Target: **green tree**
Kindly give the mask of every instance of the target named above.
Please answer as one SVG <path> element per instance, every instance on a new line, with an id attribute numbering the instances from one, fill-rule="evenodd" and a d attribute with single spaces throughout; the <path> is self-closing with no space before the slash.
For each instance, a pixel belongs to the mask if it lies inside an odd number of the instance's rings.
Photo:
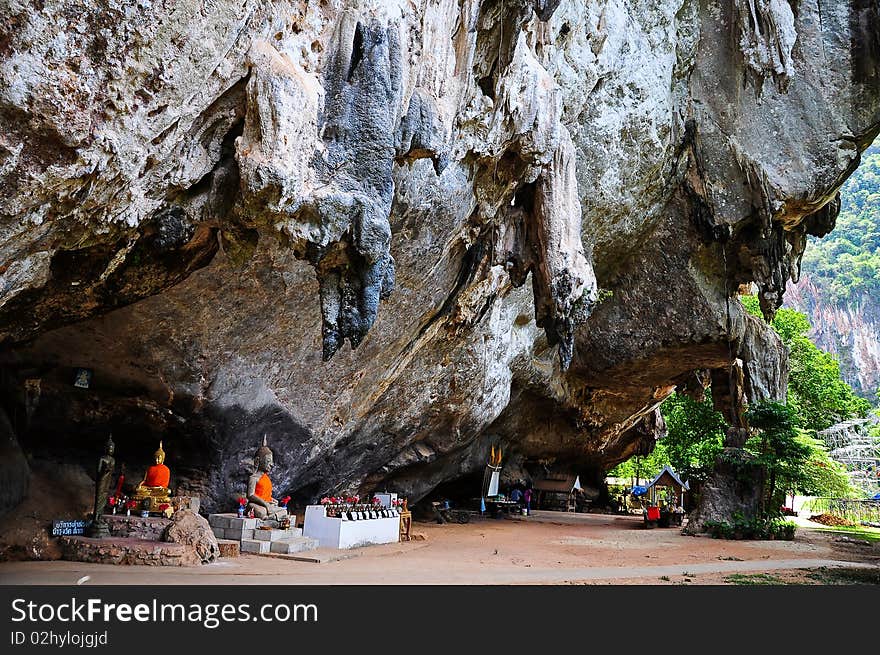
<path id="1" fill-rule="evenodd" d="M 798 493 L 805 495 L 834 497 L 838 498 L 860 496 L 862 492 L 853 488 L 844 466 L 831 458 L 823 442 L 802 431 L 797 437 L 809 451 L 798 485 L 786 481 L 786 488 L 788 492 L 793 494 Z"/>
<path id="2" fill-rule="evenodd" d="M 607 473 L 610 477 L 627 478 L 632 479 L 634 484 L 642 484 L 656 474 L 664 465 L 669 464 L 667 453 L 662 442 L 658 442 L 653 451 L 648 455 L 635 455 L 617 465 Z"/>
<path id="3" fill-rule="evenodd" d="M 666 423 L 667 435 L 658 443 L 663 447 L 669 464 L 685 479 L 696 481 L 705 480 L 712 471 L 716 457 L 722 450 L 726 431 L 728 426 L 722 414 L 714 409 L 711 391 L 707 391 L 705 399 L 699 402 L 683 394 L 674 393 L 661 404 L 661 412 Z"/>
<path id="4" fill-rule="evenodd" d="M 628 477 L 644 481 L 659 472 L 664 465 L 670 465 L 684 480 L 703 481 L 711 472 L 717 454 L 722 450 L 725 432 L 728 427 L 722 415 L 714 409 L 710 393 L 707 392 L 705 400 L 700 403 L 685 395 L 674 393 L 661 404 L 661 412 L 666 423 L 667 434 L 659 440 L 650 455 L 639 457 L 634 456 L 613 468 L 608 474 L 613 477 Z"/>
<path id="5" fill-rule="evenodd" d="M 753 463 L 762 469 L 762 496 L 764 514 L 772 514 L 784 504 L 785 495 L 789 493 L 842 496 L 849 495 L 852 490 L 843 467 L 830 459 L 822 443 L 798 428 L 798 415 L 793 407 L 774 402 L 765 401 L 752 405 L 745 415 L 749 423 L 758 433 L 746 443 L 745 449 L 755 456 Z"/>
<path id="6" fill-rule="evenodd" d="M 839 364 L 832 355 L 819 349 L 806 336 L 811 327 L 806 315 L 784 307 L 778 311 L 771 325 L 789 349 L 789 360 L 790 372 L 787 402 L 796 411 L 799 427 L 807 430 L 818 431 L 825 429 L 836 423 L 852 418 L 866 416 L 871 409 L 870 402 L 856 395 L 852 388 L 841 378 Z M 761 317 L 756 296 L 741 296 L 740 300 L 748 312 Z"/>

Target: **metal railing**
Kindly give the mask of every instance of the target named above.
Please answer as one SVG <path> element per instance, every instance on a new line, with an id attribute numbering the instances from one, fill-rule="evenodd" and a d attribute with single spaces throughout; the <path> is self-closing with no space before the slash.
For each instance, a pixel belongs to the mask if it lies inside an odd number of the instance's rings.
<path id="1" fill-rule="evenodd" d="M 815 514 L 829 513 L 857 523 L 865 521 L 874 522 L 880 521 L 880 500 L 866 499 L 855 499 L 818 497 L 806 502 L 804 507 Z"/>

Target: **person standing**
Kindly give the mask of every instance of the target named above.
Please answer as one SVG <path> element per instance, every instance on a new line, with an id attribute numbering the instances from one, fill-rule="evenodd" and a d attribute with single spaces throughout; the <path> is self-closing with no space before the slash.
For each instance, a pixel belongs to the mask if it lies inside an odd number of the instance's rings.
<path id="1" fill-rule="evenodd" d="M 526 504 L 526 515 L 529 516 L 530 514 L 530 506 L 532 495 L 532 490 L 529 486 L 523 494 L 523 498 Z"/>

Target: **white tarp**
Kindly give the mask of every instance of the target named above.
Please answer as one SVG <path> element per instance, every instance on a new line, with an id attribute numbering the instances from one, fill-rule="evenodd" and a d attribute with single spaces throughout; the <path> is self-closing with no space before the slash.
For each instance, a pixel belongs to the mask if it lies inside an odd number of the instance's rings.
<path id="1" fill-rule="evenodd" d="M 500 471 L 492 471 L 487 493 L 489 497 L 497 495 L 499 491 Z"/>

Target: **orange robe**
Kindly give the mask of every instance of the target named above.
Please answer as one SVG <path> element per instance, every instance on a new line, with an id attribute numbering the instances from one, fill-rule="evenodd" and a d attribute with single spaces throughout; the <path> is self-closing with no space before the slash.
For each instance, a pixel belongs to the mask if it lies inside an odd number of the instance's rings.
<path id="1" fill-rule="evenodd" d="M 255 485 L 255 495 L 267 502 L 271 502 L 272 498 L 272 484 L 267 474 L 265 472 Z"/>
<path id="2" fill-rule="evenodd" d="M 156 464 L 158 465 L 153 465 L 148 468 L 143 485 L 151 487 L 162 487 L 167 488 L 170 481 L 170 469 L 163 464 Z"/>

